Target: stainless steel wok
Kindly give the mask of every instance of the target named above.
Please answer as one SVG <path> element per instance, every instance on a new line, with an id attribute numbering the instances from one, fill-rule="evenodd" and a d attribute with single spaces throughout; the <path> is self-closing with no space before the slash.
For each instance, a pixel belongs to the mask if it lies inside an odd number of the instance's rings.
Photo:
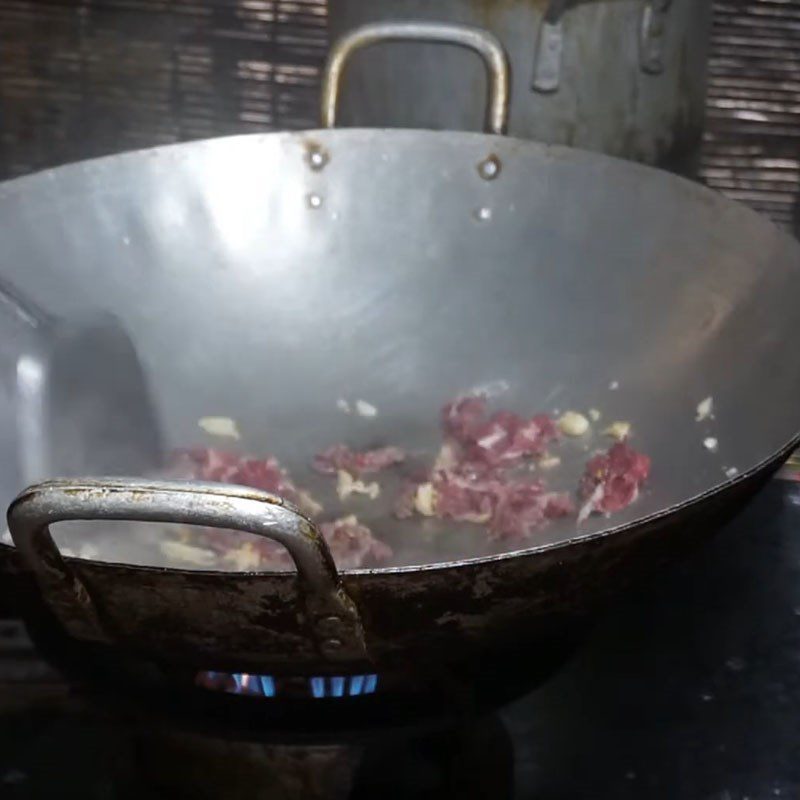
<path id="1" fill-rule="evenodd" d="M 57 481 L 27 489 L 10 505 L 9 524 L 18 550 L 2 547 L 3 570 L 22 598 L 44 597 L 69 636 L 107 652 L 132 653 L 163 665 L 271 673 L 423 672 L 435 663 L 484 663 L 498 653 L 526 653 L 526 665 L 544 656 L 544 647 L 636 578 L 691 547 L 743 504 L 798 443 L 800 368 L 793 342 L 800 285 L 800 248 L 757 214 L 700 186 L 649 168 L 589 153 L 503 137 L 509 76 L 501 47 L 489 35 L 470 29 L 430 25 L 381 25 L 353 34 L 331 54 L 322 120 L 331 127 L 344 60 L 354 48 L 390 38 L 427 38 L 471 47 L 483 55 L 492 77 L 488 134 L 379 130 L 324 130 L 227 138 L 125 154 L 62 168 L 0 185 L 0 268 L 30 295 L 67 311 L 101 307 L 122 319 L 141 354 L 170 445 L 196 441 L 198 417 L 219 412 L 236 418 L 251 451 L 278 453 L 290 468 L 302 469 L 322 443 L 430 445 L 437 437 L 437 410 L 443 401 L 473 386 L 503 380 L 510 386 L 501 404 L 519 410 L 592 407 L 634 423 L 637 445 L 654 459 L 648 492 L 620 516 L 549 528 L 537 545 L 521 551 L 446 560 L 433 549 L 424 564 L 338 573 L 313 523 L 277 498 L 237 487 L 155 483 L 134 479 Z M 167 569 L 59 557 L 46 526 L 60 519 L 122 519 L 186 521 L 247 531 L 279 540 L 291 553 L 298 572 L 249 574 Z M 364 397 L 381 410 L 376 420 L 347 417 L 335 408 L 340 396 Z M 716 418 L 698 423 L 695 406 L 711 395 Z M 391 538 L 393 523 L 377 521 L 376 534 Z M 719 441 L 716 453 L 702 444 L 711 435 Z"/>

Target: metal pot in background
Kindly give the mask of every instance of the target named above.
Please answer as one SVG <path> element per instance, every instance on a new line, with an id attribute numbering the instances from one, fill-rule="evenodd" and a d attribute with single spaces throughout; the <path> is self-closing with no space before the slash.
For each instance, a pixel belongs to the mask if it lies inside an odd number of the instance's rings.
<path id="1" fill-rule="evenodd" d="M 702 135 L 710 25 L 710 0 L 436 0 L 330 0 L 330 25 L 332 41 L 363 23 L 413 18 L 470 24 L 488 30 L 500 39 L 510 55 L 512 77 L 509 135 L 592 150 L 689 172 Z M 484 110 L 486 78 L 482 67 L 471 54 L 458 47 L 444 48 L 429 43 L 405 42 L 362 50 L 352 61 L 341 103 L 339 124 L 370 127 L 417 127 L 443 129 L 480 129 Z"/>

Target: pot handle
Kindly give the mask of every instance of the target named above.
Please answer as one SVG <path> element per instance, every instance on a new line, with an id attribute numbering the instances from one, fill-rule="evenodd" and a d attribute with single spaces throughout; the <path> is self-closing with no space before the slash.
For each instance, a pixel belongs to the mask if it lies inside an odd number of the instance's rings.
<path id="1" fill-rule="evenodd" d="M 423 41 L 456 45 L 473 50 L 481 56 L 485 63 L 489 77 L 489 96 L 486 126 L 491 133 L 503 134 L 507 128 L 509 101 L 510 73 L 508 57 L 502 44 L 493 34 L 479 28 L 438 22 L 409 21 L 405 22 L 384 22 L 368 24 L 356 28 L 339 38 L 331 49 L 324 72 L 321 96 L 321 123 L 326 128 L 335 127 L 339 93 L 346 64 L 354 52 L 364 47 L 388 41 Z"/>
<path id="2" fill-rule="evenodd" d="M 662 73 L 664 68 L 663 59 L 664 43 L 666 28 L 666 15 L 673 0 L 645 0 L 640 23 L 640 64 L 642 71 L 648 74 L 655 75 Z"/>
<path id="3" fill-rule="evenodd" d="M 326 542 L 314 524 L 281 498 L 245 487 L 200 482 L 150 481 L 134 478 L 110 478 L 102 479 L 60 479 L 37 484 L 21 492 L 8 508 L 8 527 L 15 545 L 38 581 L 42 593 L 71 632 L 80 638 L 104 641 L 112 638 L 88 589 L 59 552 L 50 534 L 49 524 L 69 520 L 112 520 L 178 523 L 244 531 L 277 541 L 289 551 L 296 567 L 311 634 L 322 655 L 335 661 L 366 658 L 364 635 L 357 608 L 343 588 Z"/>
<path id="4" fill-rule="evenodd" d="M 563 17 L 572 5 L 568 0 L 551 0 L 544 13 L 537 37 L 531 86 L 531 90 L 548 95 L 557 92 L 560 86 L 564 43 L 564 30 Z M 666 21 L 666 14 L 673 0 L 643 0 L 640 13 L 639 32 L 639 60 L 640 68 L 644 73 L 654 75 L 663 73 L 663 52 Z"/>

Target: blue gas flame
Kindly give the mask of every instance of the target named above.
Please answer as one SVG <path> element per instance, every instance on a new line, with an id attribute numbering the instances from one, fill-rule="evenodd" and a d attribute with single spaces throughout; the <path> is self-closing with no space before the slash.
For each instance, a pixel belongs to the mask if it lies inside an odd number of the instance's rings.
<path id="1" fill-rule="evenodd" d="M 309 679 L 309 685 L 311 693 L 314 698 L 338 698 L 372 694 L 376 692 L 378 683 L 378 677 L 375 673 L 367 675 L 338 676 L 328 677 L 314 677 Z"/>
<path id="2" fill-rule="evenodd" d="M 273 698 L 279 695 L 278 683 L 273 676 L 244 673 L 230 673 L 215 671 L 204 671 L 197 674 L 196 683 L 205 688 L 238 695 Z M 378 676 L 374 674 L 348 676 L 314 677 L 308 678 L 308 691 L 313 698 L 340 698 L 374 694 L 378 685 Z"/>

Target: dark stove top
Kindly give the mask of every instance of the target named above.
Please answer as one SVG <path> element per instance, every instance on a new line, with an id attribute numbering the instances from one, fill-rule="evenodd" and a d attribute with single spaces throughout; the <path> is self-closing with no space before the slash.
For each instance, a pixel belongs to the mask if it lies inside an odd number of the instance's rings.
<path id="1" fill-rule="evenodd" d="M 516 705 L 507 715 L 515 743 L 520 797 L 553 800 L 557 798 L 701 798 L 709 800 L 760 800 L 777 797 L 800 798 L 800 485 L 776 480 L 754 502 L 749 509 L 691 560 L 632 595 L 605 621 L 571 665 L 539 692 Z"/>
<path id="2" fill-rule="evenodd" d="M 85 708 L 22 644 L 14 645 L 14 626 L 0 627 L 4 667 L 0 674 L 0 797 L 9 798 L 228 797 L 232 798 L 401 797 L 511 797 L 543 800 L 623 798 L 733 800 L 800 797 L 800 484 L 775 480 L 736 522 L 690 561 L 662 575 L 624 600 L 598 627 L 570 665 L 543 688 L 504 710 L 500 716 L 419 740 L 383 738 L 355 747 L 272 747 L 173 735 L 164 731 L 127 729 Z"/>

